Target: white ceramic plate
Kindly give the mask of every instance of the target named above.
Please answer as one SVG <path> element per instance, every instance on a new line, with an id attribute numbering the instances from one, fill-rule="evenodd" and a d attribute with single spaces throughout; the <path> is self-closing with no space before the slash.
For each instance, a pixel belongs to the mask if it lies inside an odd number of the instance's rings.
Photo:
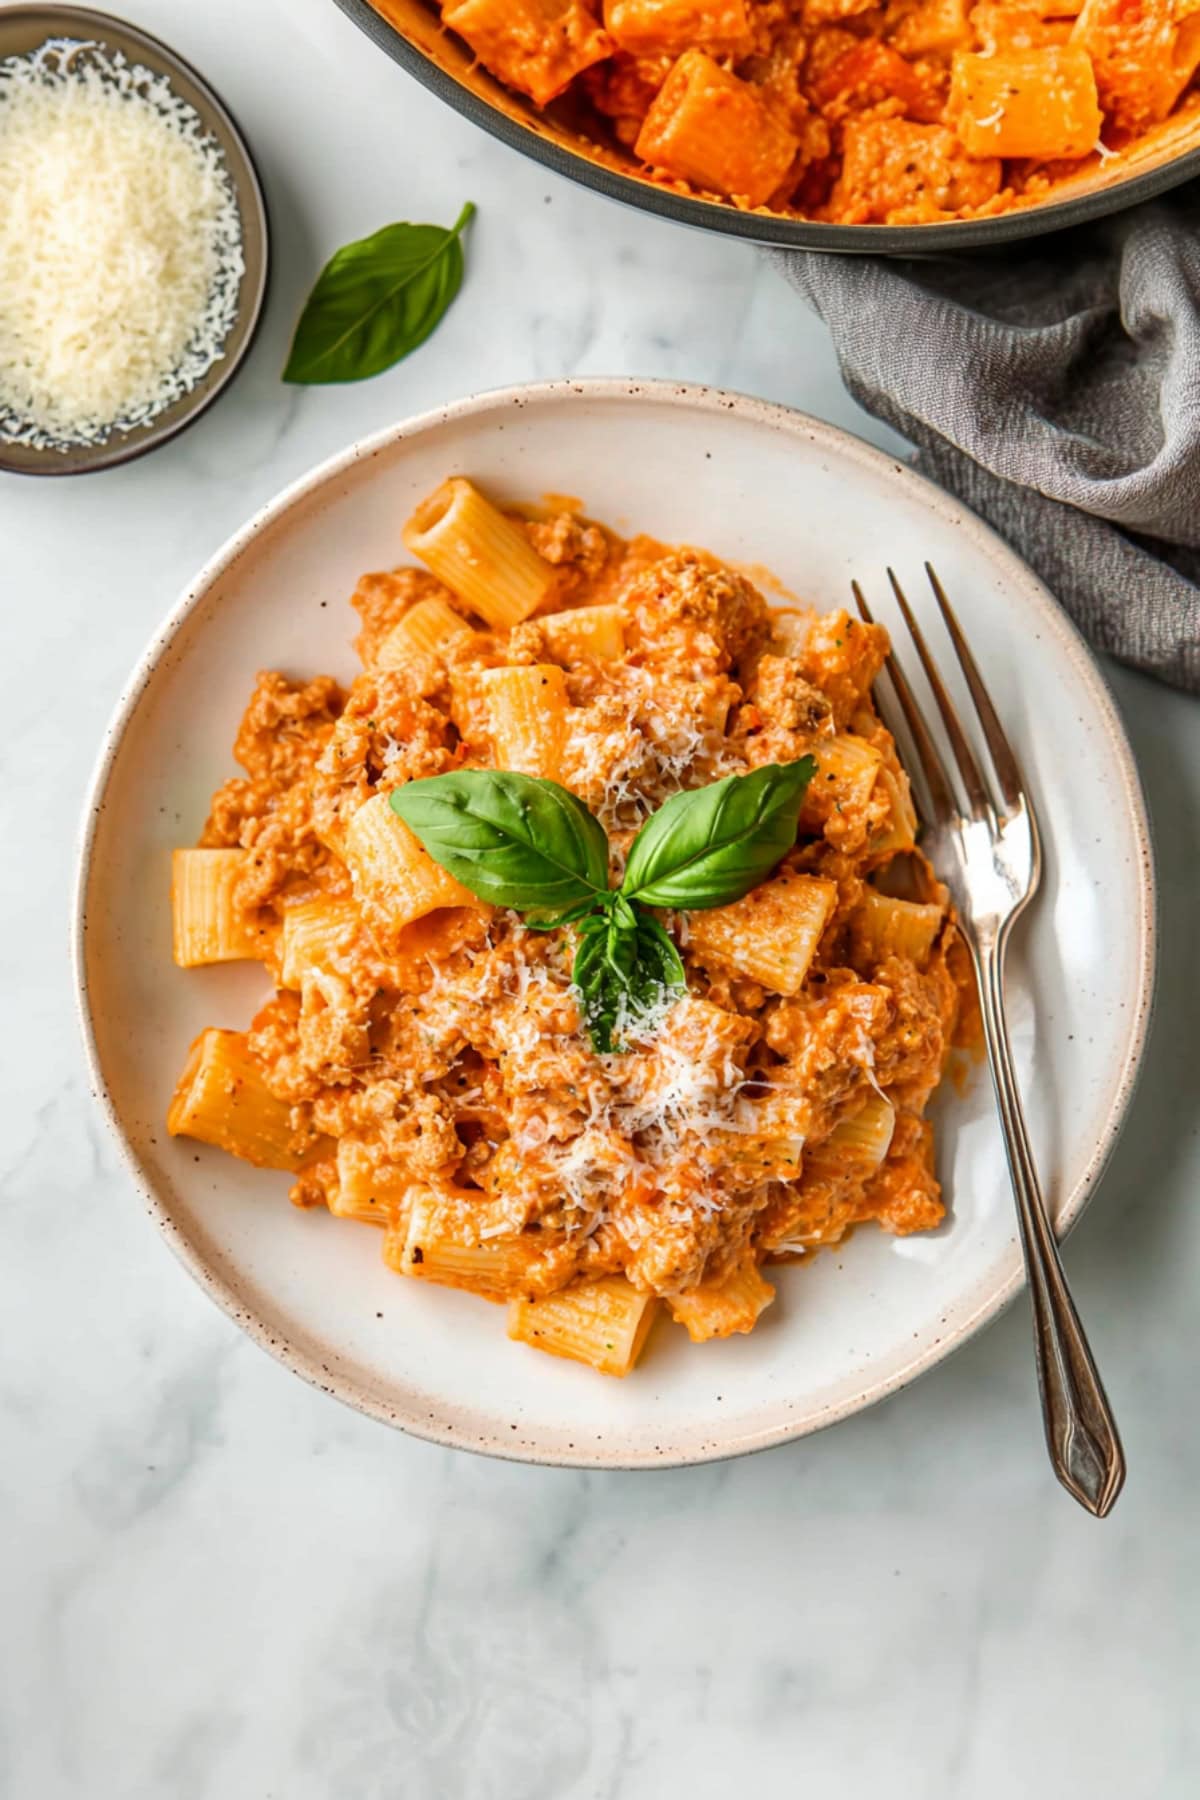
<path id="1" fill-rule="evenodd" d="M 1010 1012 L 1035 1147 L 1060 1230 L 1076 1218 L 1114 1145 L 1142 1053 L 1153 984 L 1153 874 L 1143 802 L 1124 732 L 1086 649 L 1044 590 L 1006 546 L 955 502 L 881 453 L 804 415 L 725 393 L 668 385 L 584 380 L 484 395 L 396 427 L 337 456 L 281 495 L 224 547 L 186 592 L 137 668 L 102 751 L 82 841 L 76 941 L 83 1021 L 96 1089 L 154 1218 L 185 1265 L 243 1328 L 293 1369 L 361 1410 L 437 1441 L 554 1464 L 637 1466 L 697 1461 L 754 1450 L 822 1427 L 884 1396 L 939 1360 L 997 1312 L 1020 1284 L 1020 1261 L 1000 1139 L 985 1072 L 940 1103 L 941 1170 L 952 1214 L 939 1233 L 898 1241 L 868 1230 L 809 1265 L 780 1271 L 778 1300 L 751 1336 L 694 1348 L 682 1332 L 660 1324 L 636 1375 L 620 1383 L 507 1341 L 502 1310 L 465 1295 L 398 1279 L 381 1264 L 377 1233 L 287 1205 L 285 1176 L 253 1170 L 164 1130 L 167 1101 L 190 1040 L 203 1025 L 243 1026 L 265 994 L 261 970 L 238 965 L 181 973 L 170 962 L 168 851 L 197 837 L 212 789 L 231 771 L 230 744 L 256 669 L 352 674 L 350 593 L 360 572 L 404 560 L 399 528 L 414 503 L 450 472 L 469 473 L 503 500 L 570 492 L 601 520 L 771 569 L 792 591 L 824 606 L 843 603 L 856 574 L 888 619 L 882 570 L 891 562 L 928 617 L 921 564 L 932 558 L 955 602 L 1037 797 L 1047 849 L 1045 886 L 1016 938 Z"/>

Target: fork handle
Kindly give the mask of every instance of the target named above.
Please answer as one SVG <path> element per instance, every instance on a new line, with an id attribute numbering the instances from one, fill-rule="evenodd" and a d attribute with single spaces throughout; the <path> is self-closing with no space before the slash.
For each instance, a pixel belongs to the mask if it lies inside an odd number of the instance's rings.
<path id="1" fill-rule="evenodd" d="M 1049 1457 L 1060 1481 L 1085 1509 L 1098 1518 L 1107 1515 L 1125 1480 L 1125 1462 L 1118 1431 L 1083 1329 L 1070 1294 L 1033 1159 L 1011 1055 L 1003 1001 L 1003 979 L 1007 932 L 1001 932 L 993 942 L 974 946 L 986 1047 L 1001 1120 L 1033 1310 L 1038 1377 Z"/>

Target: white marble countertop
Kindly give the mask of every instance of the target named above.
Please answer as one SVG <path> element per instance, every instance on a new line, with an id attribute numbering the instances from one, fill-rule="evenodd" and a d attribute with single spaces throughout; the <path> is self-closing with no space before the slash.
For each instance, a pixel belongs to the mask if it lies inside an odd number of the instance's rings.
<path id="1" fill-rule="evenodd" d="M 450 112 L 375 51 L 327 0 L 134 1 L 128 11 L 205 71 L 245 128 L 260 161 L 274 221 L 276 270 L 268 317 L 247 369 L 216 409 L 175 443 L 131 467 L 69 483 L 0 478 L 4 718 L 0 954 L 7 1019 L 0 1168 L 0 1793 L 15 1800 L 695 1800 L 778 1791 L 895 1800 L 1185 1800 L 1200 1781 L 1196 1384 L 1200 1166 L 1195 1107 L 1197 813 L 1200 808 L 1200 707 L 1142 678 L 1110 668 L 1155 815 L 1162 884 L 1164 976 L 1146 1070 L 1126 1135 L 1066 1258 L 1125 1432 L 1129 1485 L 1109 1522 L 1091 1522 L 1055 1487 L 1042 1453 L 1025 1303 L 914 1388 L 829 1434 L 736 1464 L 641 1475 L 546 1471 L 483 1461 L 399 1437 L 310 1390 L 256 1349 L 195 1288 L 148 1224 L 85 1092 L 66 951 L 66 912 L 79 804 L 101 729 L 134 657 L 186 579 L 260 501 L 348 439 L 452 396 L 526 378 L 588 371 L 690 377 L 788 401 L 883 440 L 843 395 L 825 334 L 749 248 L 692 235 L 596 199 L 510 153 Z M 298 301 L 330 250 L 397 217 L 451 221 L 466 197 L 478 203 L 465 291 L 433 341 L 389 374 L 359 387 L 292 390 L 277 379 Z"/>

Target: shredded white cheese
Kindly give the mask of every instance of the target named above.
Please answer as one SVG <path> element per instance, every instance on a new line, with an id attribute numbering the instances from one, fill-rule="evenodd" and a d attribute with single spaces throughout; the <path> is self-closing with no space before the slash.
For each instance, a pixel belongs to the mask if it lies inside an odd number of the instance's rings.
<path id="1" fill-rule="evenodd" d="M 0 440 L 46 449 L 96 442 L 145 422 L 189 392 L 221 355 L 235 316 L 243 266 L 240 219 L 226 163 L 195 111 L 173 92 L 167 79 L 93 44 L 56 38 L 32 55 L 0 62 Z"/>

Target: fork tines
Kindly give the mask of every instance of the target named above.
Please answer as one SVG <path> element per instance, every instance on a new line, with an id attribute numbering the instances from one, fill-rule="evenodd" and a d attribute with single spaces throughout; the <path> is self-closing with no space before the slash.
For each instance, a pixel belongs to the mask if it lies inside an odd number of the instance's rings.
<path id="1" fill-rule="evenodd" d="M 924 567 L 974 704 L 1004 805 L 995 807 L 992 794 L 937 665 L 893 568 L 887 568 L 888 578 L 938 708 L 972 817 L 996 824 L 998 813 L 1011 814 L 1025 806 L 1024 787 L 1019 767 L 953 609 L 933 566 L 927 562 Z M 894 651 L 885 662 L 928 793 L 932 821 L 945 822 L 961 813 L 943 760 Z M 857 579 L 850 584 L 860 615 L 868 624 L 875 621 Z"/>

